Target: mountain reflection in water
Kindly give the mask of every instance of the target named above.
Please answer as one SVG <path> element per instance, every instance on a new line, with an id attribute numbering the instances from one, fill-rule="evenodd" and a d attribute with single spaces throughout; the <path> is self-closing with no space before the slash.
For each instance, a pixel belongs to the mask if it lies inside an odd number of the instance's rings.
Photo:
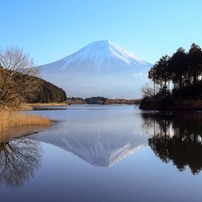
<path id="1" fill-rule="evenodd" d="M 149 128 L 153 130 L 153 137 L 149 138 L 148 142 L 155 155 L 160 158 L 163 162 L 167 163 L 172 161 L 175 166 L 180 170 L 178 171 L 183 171 L 188 166 L 193 174 L 196 174 L 200 172 L 202 168 L 202 113 L 187 113 L 189 114 L 184 114 L 169 116 L 164 116 L 153 114 L 142 114 L 145 123 L 144 126 L 145 128 L 150 129 Z"/>
<path id="2" fill-rule="evenodd" d="M 42 133 L 33 137 L 36 139 L 53 145 L 58 146 L 63 149 L 74 154 L 85 161 L 92 165 L 100 167 L 109 167 L 115 164 L 130 155 L 146 146 L 148 143 L 148 136 L 141 127 L 139 123 L 142 121 L 141 117 L 134 114 L 133 111 L 128 113 L 128 111 L 119 113 L 104 110 L 90 110 L 90 112 L 85 111 L 80 113 L 79 117 L 73 116 L 68 120 L 64 122 L 57 125 L 57 129 L 53 130 L 48 133 Z"/>
<path id="3" fill-rule="evenodd" d="M 41 149 L 39 143 L 39 142 L 23 137 L 19 138 L 18 138 L 6 143 L 5 142 L 1 143 L 0 144 L 0 184 L 6 184 L 7 186 L 14 187 L 22 187 L 25 181 L 29 181 L 33 176 L 34 175 L 34 171 L 38 168 L 41 156 Z"/>

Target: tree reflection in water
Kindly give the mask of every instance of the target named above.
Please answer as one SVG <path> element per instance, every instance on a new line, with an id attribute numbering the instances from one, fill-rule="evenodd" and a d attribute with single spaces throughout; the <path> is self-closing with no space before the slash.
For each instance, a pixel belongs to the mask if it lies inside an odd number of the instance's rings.
<path id="1" fill-rule="evenodd" d="M 32 176 L 33 178 L 34 170 L 39 166 L 41 155 L 41 149 L 39 143 L 39 142 L 23 137 L 22 138 L 18 138 L 6 143 L 0 143 L 0 182 L 7 185 L 7 186 L 18 187 L 23 186 L 24 181 L 29 181 Z"/>
<path id="2" fill-rule="evenodd" d="M 190 168 L 192 173 L 195 174 L 199 173 L 202 169 L 202 114 L 198 113 L 191 113 L 184 115 L 163 116 L 156 114 L 143 114 L 142 116 L 145 122 L 144 126 L 148 129 L 152 127 L 153 131 L 153 135 L 148 141 L 150 146 L 154 152 L 156 156 L 158 156 L 163 162 L 167 163 L 171 160 L 175 166 L 182 172 L 188 165 Z"/>

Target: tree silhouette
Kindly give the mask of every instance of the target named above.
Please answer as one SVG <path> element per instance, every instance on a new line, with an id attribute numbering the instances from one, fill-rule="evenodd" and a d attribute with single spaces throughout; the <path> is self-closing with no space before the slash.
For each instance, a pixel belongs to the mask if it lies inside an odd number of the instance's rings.
<path id="1" fill-rule="evenodd" d="M 197 45 L 193 43 L 191 46 L 191 47 L 188 54 L 188 60 L 189 68 L 189 72 L 193 79 L 193 85 L 197 85 L 196 84 L 198 81 L 199 77 L 202 73 L 202 52 L 201 48 Z"/>
<path id="2" fill-rule="evenodd" d="M 161 90 L 165 93 L 165 97 L 166 95 L 168 82 L 171 80 L 171 76 L 169 68 L 169 64 L 170 58 L 169 56 L 165 55 L 158 61 L 155 64 L 151 69 L 148 74 L 148 77 L 154 82 L 160 85 L 161 86 Z"/>
<path id="3" fill-rule="evenodd" d="M 179 48 L 173 55 L 171 58 L 170 63 L 171 69 L 170 67 L 172 74 L 172 80 L 175 85 L 176 88 L 181 88 L 185 85 L 187 74 L 188 69 L 187 60 L 187 56 L 184 49 L 183 48 Z"/>

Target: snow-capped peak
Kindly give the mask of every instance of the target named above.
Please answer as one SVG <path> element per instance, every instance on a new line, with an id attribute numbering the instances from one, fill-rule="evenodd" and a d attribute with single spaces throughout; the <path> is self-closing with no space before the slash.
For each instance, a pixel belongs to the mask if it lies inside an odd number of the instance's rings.
<path id="1" fill-rule="evenodd" d="M 102 65 L 107 59 L 109 63 L 109 60 L 113 58 L 115 58 L 114 59 L 123 61 L 129 64 L 135 62 L 144 63 L 142 64 L 147 63 L 141 59 L 137 57 L 131 53 L 122 48 L 121 48 L 116 44 L 108 40 L 104 40 L 102 41 L 96 41 L 89 44 L 80 50 L 73 54 L 63 59 L 67 62 L 66 65 L 70 63 L 72 63 L 77 60 L 81 60 L 82 61 L 87 60 L 89 59 L 97 65 Z"/>

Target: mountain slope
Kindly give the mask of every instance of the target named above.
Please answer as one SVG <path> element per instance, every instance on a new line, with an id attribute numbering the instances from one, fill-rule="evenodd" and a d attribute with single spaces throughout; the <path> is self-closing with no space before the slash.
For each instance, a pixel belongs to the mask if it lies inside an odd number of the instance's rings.
<path id="1" fill-rule="evenodd" d="M 147 80 L 147 73 L 151 66 L 151 64 L 137 57 L 125 50 L 121 48 L 117 45 L 109 41 L 97 41 L 91 43 L 75 53 L 55 62 L 41 66 L 40 67 L 41 73 L 43 78 L 50 81 L 66 90 L 69 96 L 89 97 L 92 96 L 102 96 L 112 98 L 133 98 L 139 96 L 141 87 L 143 83 Z"/>

